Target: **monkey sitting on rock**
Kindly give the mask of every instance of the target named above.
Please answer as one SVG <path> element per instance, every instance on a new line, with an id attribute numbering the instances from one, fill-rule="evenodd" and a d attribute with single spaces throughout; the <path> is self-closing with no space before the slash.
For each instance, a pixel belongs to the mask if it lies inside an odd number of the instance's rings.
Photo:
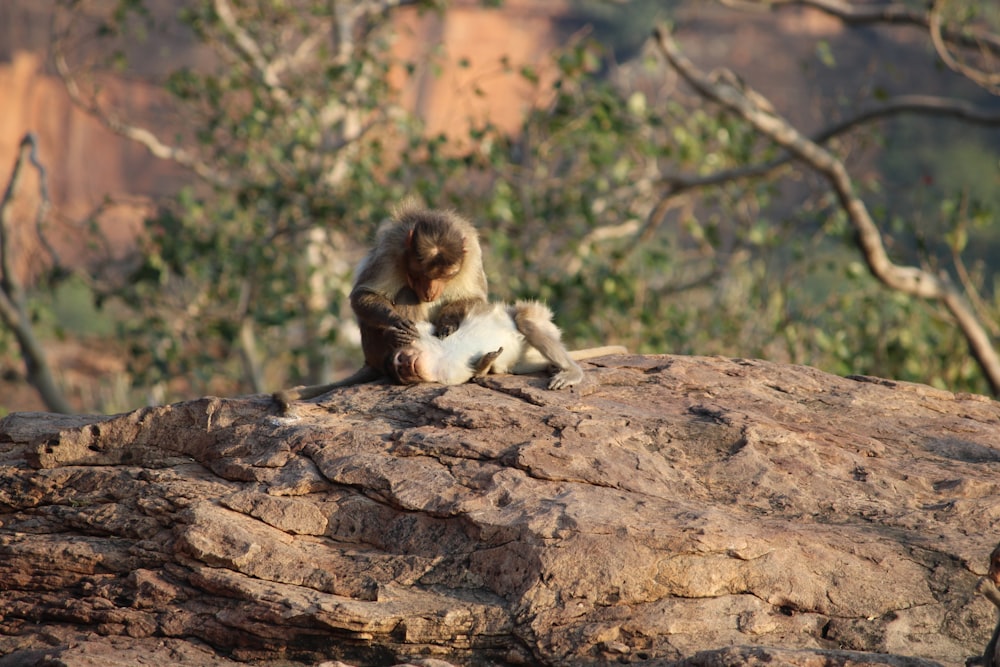
<path id="1" fill-rule="evenodd" d="M 569 352 L 561 341 L 561 331 L 552 321 L 552 313 L 544 304 L 532 301 L 519 301 L 512 305 L 494 304 L 476 304 L 456 331 L 445 338 L 437 338 L 430 323 L 418 323 L 418 339 L 397 351 L 391 362 L 390 374 L 402 384 L 429 382 L 451 385 L 462 384 L 474 377 L 492 373 L 528 374 L 552 367 L 553 371 L 548 386 L 551 390 L 570 387 L 583 381 L 583 371 L 575 361 L 628 352 L 622 346 L 606 346 Z"/>
<path id="2" fill-rule="evenodd" d="M 469 222 L 454 212 L 422 208 L 409 201 L 396 209 L 390 219 L 381 224 L 376 234 L 375 245 L 360 263 L 350 297 L 350 302 L 359 326 L 365 365 L 348 379 L 328 384 L 296 387 L 277 392 L 272 397 L 285 410 L 291 401 L 312 398 L 337 388 L 375 380 L 389 373 L 388 365 L 398 350 L 418 339 L 417 322 L 433 323 L 437 335 L 444 336 L 455 330 L 474 306 L 487 304 L 487 284 L 477 232 Z"/>
<path id="3" fill-rule="evenodd" d="M 584 373 L 575 360 L 626 352 L 622 346 L 608 346 L 568 352 L 561 341 L 561 333 L 545 305 L 524 300 L 511 305 L 487 303 L 487 286 L 478 237 L 473 225 L 453 212 L 419 208 L 405 203 L 378 230 L 375 245 L 361 263 L 350 298 L 360 329 L 365 365 L 348 379 L 328 384 L 298 387 L 277 392 L 272 396 L 285 412 L 292 401 L 313 398 L 337 388 L 368 382 L 387 376 L 403 384 L 426 382 L 460 384 L 485 373 L 529 373 L 555 367 L 548 388 L 559 389 L 579 384 Z"/>

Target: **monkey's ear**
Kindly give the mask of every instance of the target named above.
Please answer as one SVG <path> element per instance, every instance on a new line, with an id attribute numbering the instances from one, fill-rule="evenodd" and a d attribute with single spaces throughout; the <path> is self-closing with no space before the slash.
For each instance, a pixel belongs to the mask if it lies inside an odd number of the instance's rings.
<path id="1" fill-rule="evenodd" d="M 411 228 L 408 233 L 405 244 L 407 249 L 412 249 L 412 240 L 414 233 L 414 228 Z"/>

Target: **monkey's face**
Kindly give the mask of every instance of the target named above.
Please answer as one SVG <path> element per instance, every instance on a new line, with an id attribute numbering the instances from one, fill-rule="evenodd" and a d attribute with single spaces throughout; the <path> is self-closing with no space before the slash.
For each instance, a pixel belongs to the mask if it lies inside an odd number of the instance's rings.
<path id="1" fill-rule="evenodd" d="M 433 302 L 440 298 L 445 286 L 445 281 L 429 279 L 427 277 L 417 274 L 408 274 L 408 284 L 422 302 Z"/>
<path id="2" fill-rule="evenodd" d="M 421 301 L 430 303 L 436 301 L 441 297 L 448 282 L 457 276 L 461 270 L 461 264 L 438 265 L 421 262 L 414 257 L 408 263 L 407 278 L 408 283 Z"/>
<path id="3" fill-rule="evenodd" d="M 410 231 L 406 241 L 405 258 L 405 271 L 408 284 L 422 302 L 435 302 L 441 297 L 448 282 L 458 277 L 462 270 L 466 249 L 464 236 L 445 220 L 420 220 Z"/>
<path id="4" fill-rule="evenodd" d="M 390 371 L 394 378 L 401 384 L 414 384 L 427 381 L 427 374 L 422 372 L 422 361 L 423 356 L 417 348 L 411 346 L 400 349 L 393 355 L 390 361 Z"/>

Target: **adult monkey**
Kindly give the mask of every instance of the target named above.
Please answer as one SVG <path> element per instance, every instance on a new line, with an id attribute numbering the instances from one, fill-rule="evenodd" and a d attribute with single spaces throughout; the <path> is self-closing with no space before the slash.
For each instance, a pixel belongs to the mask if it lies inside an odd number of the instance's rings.
<path id="1" fill-rule="evenodd" d="M 416 322 L 433 323 L 437 335 L 446 336 L 457 328 L 471 308 L 487 302 L 487 284 L 477 232 L 470 222 L 452 211 L 422 208 L 411 202 L 404 202 L 378 229 L 374 246 L 359 266 L 349 300 L 359 325 L 365 364 L 358 372 L 344 380 L 323 385 L 297 387 L 274 393 L 274 399 L 286 410 L 291 401 L 312 398 L 337 388 L 374 380 L 389 373 L 391 360 L 398 350 L 414 342 L 418 336 Z"/>
<path id="2" fill-rule="evenodd" d="M 461 384 L 489 372 L 523 374 L 536 372 L 551 368 L 552 372 L 548 385 L 550 389 L 568 388 L 581 382 L 585 374 L 576 361 L 612 354 L 628 353 L 623 346 L 606 346 L 569 352 L 561 341 L 561 331 L 552 321 L 552 312 L 544 304 L 533 301 L 519 301 L 511 305 L 495 304 L 478 304 L 470 311 L 459 328 L 447 338 L 439 339 L 434 336 L 429 323 L 419 323 L 420 337 L 397 351 L 391 362 L 390 374 L 402 384 L 432 382 L 449 385 Z"/>

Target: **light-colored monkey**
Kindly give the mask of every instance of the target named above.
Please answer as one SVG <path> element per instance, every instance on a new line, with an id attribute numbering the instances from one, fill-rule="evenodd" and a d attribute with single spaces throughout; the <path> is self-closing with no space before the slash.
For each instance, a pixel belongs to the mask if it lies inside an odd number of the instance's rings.
<path id="1" fill-rule="evenodd" d="M 460 326 L 446 338 L 436 338 L 430 324 L 418 324 L 419 337 L 410 344 L 399 349 L 392 360 L 390 372 L 400 383 L 432 382 L 449 385 L 461 384 L 486 373 L 503 373 L 526 374 L 554 368 L 548 385 L 551 390 L 574 386 L 583 380 L 583 372 L 576 361 L 612 354 L 627 353 L 622 346 L 607 346 L 569 352 L 561 341 L 561 331 L 552 321 L 552 313 L 544 304 L 532 301 L 520 301 L 512 305 L 498 304 L 481 304 L 472 308 Z"/>

